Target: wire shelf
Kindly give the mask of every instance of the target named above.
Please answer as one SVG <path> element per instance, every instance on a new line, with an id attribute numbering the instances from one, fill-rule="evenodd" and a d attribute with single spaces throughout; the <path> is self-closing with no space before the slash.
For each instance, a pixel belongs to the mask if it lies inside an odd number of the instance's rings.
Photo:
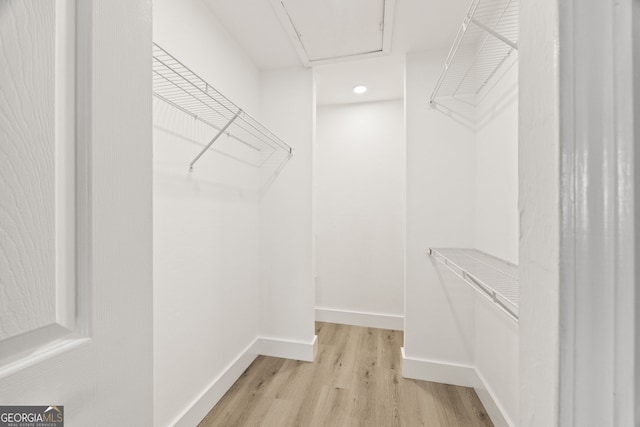
<path id="1" fill-rule="evenodd" d="M 209 142 L 194 159 L 190 164 L 190 170 L 200 158 L 220 136 L 225 135 L 232 139 L 257 152 L 263 163 L 268 163 L 271 158 L 281 157 L 283 153 L 291 157 L 293 149 L 263 125 L 223 95 L 181 62 L 158 45 L 153 43 L 153 95 L 159 99 L 212 128 L 216 131 Z"/>
<path id="2" fill-rule="evenodd" d="M 519 27 L 518 22 L 519 0 L 473 0 L 448 56 L 444 67 L 430 98 L 432 106 L 439 102 L 455 100 L 465 104 L 476 105 L 492 87 L 491 81 L 497 81 L 513 62 L 517 60 L 518 38 Z"/>
<path id="3" fill-rule="evenodd" d="M 517 266 L 480 251 L 473 249 L 445 248 L 430 248 L 429 253 L 432 257 L 496 304 L 508 314 L 516 320 L 518 319 L 519 295 L 519 271 Z"/>

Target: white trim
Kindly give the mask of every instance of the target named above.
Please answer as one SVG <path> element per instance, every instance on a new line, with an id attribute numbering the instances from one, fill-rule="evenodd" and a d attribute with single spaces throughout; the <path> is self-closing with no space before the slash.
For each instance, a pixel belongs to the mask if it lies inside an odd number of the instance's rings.
<path id="1" fill-rule="evenodd" d="M 478 383 L 478 377 L 475 370 L 472 366 L 459 365 L 455 364 L 410 357 L 406 356 L 404 347 L 401 347 L 402 361 L 402 377 L 407 378 L 453 385 L 467 387 L 475 387 Z"/>
<path id="2" fill-rule="evenodd" d="M 513 427 L 516 425 L 508 416 L 502 405 L 489 385 L 484 378 L 475 367 L 411 357 L 406 356 L 404 347 L 401 347 L 402 361 L 402 377 L 439 383 L 465 387 L 473 387 L 482 403 L 488 415 L 496 427 Z"/>
<path id="3" fill-rule="evenodd" d="M 191 427 L 197 425 L 217 403 L 250 365 L 256 358 L 259 354 L 256 350 L 258 346 L 259 338 L 256 338 L 243 352 L 224 369 L 222 373 L 216 377 L 180 415 L 169 424 L 178 427 L 182 426 L 187 427 Z"/>
<path id="4" fill-rule="evenodd" d="M 76 109 L 75 104 L 76 89 L 75 84 L 76 46 L 76 6 L 74 0 L 57 0 L 56 5 L 55 77 L 55 217 L 56 297 L 56 322 L 70 331 L 75 331 L 76 311 L 76 204 L 75 193 L 76 181 L 75 116 Z"/>
<path id="5" fill-rule="evenodd" d="M 39 348 L 31 349 L 29 355 L 21 358 L 25 353 L 20 353 L 10 358 L 1 359 L 0 370 L 0 379 L 6 378 L 16 373 L 63 354 L 75 351 L 82 347 L 92 343 L 92 339 L 84 337 L 80 335 L 69 335 L 65 331 L 59 332 L 63 337 L 48 343 Z M 49 327 L 42 328 L 42 332 L 51 336 L 57 332 L 49 332 L 50 329 L 59 330 L 64 329 L 58 325 L 50 325 Z"/>
<path id="6" fill-rule="evenodd" d="M 267 337 L 259 337 L 256 344 L 257 352 L 262 355 L 274 357 L 313 362 L 317 353 L 317 336 L 316 334 L 311 342 L 307 342 Z"/>
<path id="7" fill-rule="evenodd" d="M 350 325 L 374 328 L 395 330 L 404 331 L 404 316 L 387 314 L 362 312 L 316 307 L 315 312 L 315 317 L 316 321 Z"/>
<path id="8" fill-rule="evenodd" d="M 559 400 L 559 424 L 563 426 L 596 425 L 619 426 L 638 425 L 637 379 L 638 335 L 637 276 L 637 206 L 640 196 L 637 178 L 639 162 L 634 124 L 637 114 L 637 63 L 634 35 L 638 25 L 632 17 L 638 14 L 638 2 L 630 0 L 571 0 L 563 3 L 560 9 L 560 106 L 561 212 L 560 279 Z"/>
<path id="9" fill-rule="evenodd" d="M 319 65 L 325 65 L 338 63 L 343 62 L 368 59 L 379 57 L 383 57 L 389 55 L 383 50 L 378 51 L 370 52 L 365 53 L 355 54 L 324 59 L 309 61 L 308 65 L 305 64 L 305 67 L 311 67 Z"/>
<path id="10" fill-rule="evenodd" d="M 283 0 L 269 0 L 275 13 L 297 53 L 304 67 L 311 67 L 317 65 L 323 65 L 359 59 L 363 59 L 384 56 L 390 54 L 395 10 L 395 4 L 396 0 L 384 0 L 383 35 L 381 50 L 377 51 L 331 58 L 314 60 L 310 60 L 301 39 L 301 34 L 299 34 L 287 11 Z"/>
<path id="11" fill-rule="evenodd" d="M 517 425 L 508 417 L 507 413 L 492 389 L 479 371 L 476 368 L 475 372 L 477 377 L 477 384 L 474 388 L 479 398 L 495 427 L 514 427 Z"/>
<path id="12" fill-rule="evenodd" d="M 383 33 L 383 43 L 382 52 L 385 54 L 389 54 L 391 51 L 391 45 L 393 30 L 393 26 L 395 14 L 395 6 L 396 0 L 385 0 L 384 5 Z"/>
<path id="13" fill-rule="evenodd" d="M 190 427 L 198 424 L 218 402 L 256 358 L 259 355 L 283 358 L 313 362 L 317 353 L 317 336 L 310 342 L 305 342 L 272 338 L 258 337 L 248 346 L 214 379 L 210 383 L 169 425 L 179 427 Z"/>
<path id="14" fill-rule="evenodd" d="M 273 9 L 280 22 L 300 59 L 305 67 L 310 67 L 310 63 L 303 45 L 300 40 L 300 36 L 292 22 L 286 10 L 282 0 L 270 0 Z"/>

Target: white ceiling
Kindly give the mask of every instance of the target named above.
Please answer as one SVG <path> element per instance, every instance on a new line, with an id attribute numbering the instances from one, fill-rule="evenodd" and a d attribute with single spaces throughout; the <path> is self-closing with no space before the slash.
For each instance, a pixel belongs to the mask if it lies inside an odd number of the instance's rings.
<path id="1" fill-rule="evenodd" d="M 470 0 L 396 0 L 390 55 L 380 58 L 356 60 L 315 67 L 319 103 L 333 103 L 356 102 L 401 98 L 403 91 L 403 58 L 406 53 L 437 49 L 445 49 L 450 47 L 468 8 Z M 260 69 L 270 69 L 303 65 L 285 29 L 281 24 L 269 0 L 204 0 L 217 17 L 253 60 Z M 318 17 L 318 28 L 330 32 L 337 29 L 345 24 L 325 22 L 328 18 Z M 369 89 L 367 94 L 356 98 L 352 97 L 351 88 L 358 83 L 366 83 Z M 288 0 L 287 4 L 304 4 L 307 0 Z M 336 37 L 336 52 L 343 48 Z M 372 9 L 378 7 L 378 1 L 370 1 Z M 297 9 L 296 13 L 303 15 L 303 9 Z M 341 0 L 346 4 L 350 0 Z"/>
<path id="2" fill-rule="evenodd" d="M 314 67 L 315 71 L 317 95 L 317 104 L 337 104 L 378 101 L 403 98 L 404 86 L 404 55 L 399 55 L 387 56 L 318 66 Z M 353 93 L 353 86 L 363 83 L 368 89 L 366 93 L 360 95 Z"/>
<path id="3" fill-rule="evenodd" d="M 383 51 L 383 24 L 385 12 L 385 0 L 325 0 L 321 1 L 313 0 L 272 0 L 275 9 L 282 11 L 280 18 L 283 26 L 291 28 L 290 33 L 294 34 L 292 42 L 300 45 L 303 63 Z"/>

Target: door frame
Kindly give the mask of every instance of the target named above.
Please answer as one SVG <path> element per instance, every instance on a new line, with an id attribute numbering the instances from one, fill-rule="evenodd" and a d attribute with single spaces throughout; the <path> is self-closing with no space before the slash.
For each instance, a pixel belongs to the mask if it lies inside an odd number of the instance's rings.
<path id="1" fill-rule="evenodd" d="M 632 0 L 571 0 L 559 2 L 560 162 L 560 245 L 559 392 L 558 417 L 560 426 L 606 425 L 615 426 L 638 425 L 638 366 L 639 300 L 637 267 L 640 263 L 639 237 L 640 215 L 640 150 L 635 149 L 640 120 L 633 122 L 639 99 L 638 52 L 639 2 Z"/>

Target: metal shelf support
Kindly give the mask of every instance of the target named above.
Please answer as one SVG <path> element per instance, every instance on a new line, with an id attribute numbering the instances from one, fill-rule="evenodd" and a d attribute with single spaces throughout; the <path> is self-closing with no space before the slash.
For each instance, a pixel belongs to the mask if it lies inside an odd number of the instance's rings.
<path id="1" fill-rule="evenodd" d="M 225 132 L 238 117 L 243 110 L 238 110 L 238 112 L 228 121 L 224 127 L 220 129 L 216 135 L 211 140 L 200 152 L 189 165 L 189 171 L 193 171 L 194 164 L 198 161 L 203 154 L 210 148 L 219 137 L 225 133 Z"/>
<path id="2" fill-rule="evenodd" d="M 503 36 L 474 18 L 473 17 L 470 21 L 485 31 L 498 39 L 502 41 L 516 50 L 518 49 L 518 44 L 514 42 Z"/>
<path id="3" fill-rule="evenodd" d="M 518 52 L 518 0 L 473 0 L 458 32 L 448 55 L 441 73 L 428 101 L 434 108 L 440 98 L 453 99 L 467 103 L 485 89 L 489 80 L 494 78 L 508 58 L 514 58 L 513 52 Z"/>
<path id="4" fill-rule="evenodd" d="M 189 165 L 189 170 L 193 171 L 195 164 L 224 133 L 235 150 L 235 143 L 243 144 L 236 147 L 252 159 L 250 164 L 257 167 L 290 158 L 293 154 L 293 148 L 278 137 L 266 127 L 244 111 L 206 81 L 168 52 L 154 43 L 153 48 L 153 96 L 217 131 L 215 135 L 198 154 Z"/>

